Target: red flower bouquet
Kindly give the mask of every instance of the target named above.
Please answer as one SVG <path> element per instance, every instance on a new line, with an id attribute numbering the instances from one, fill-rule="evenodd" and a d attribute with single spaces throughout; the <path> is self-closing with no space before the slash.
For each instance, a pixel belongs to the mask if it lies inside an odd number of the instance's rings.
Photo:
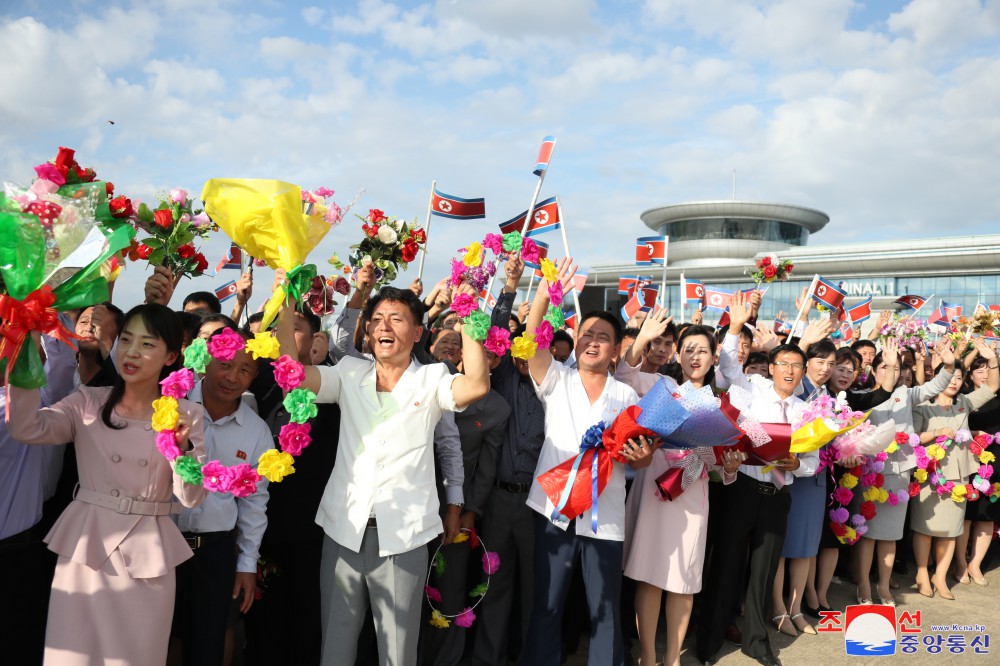
<path id="1" fill-rule="evenodd" d="M 172 189 L 167 195 L 161 196 L 158 208 L 152 209 L 141 203 L 136 211 L 137 225 L 149 234 L 134 250 L 135 257 L 147 260 L 152 265 L 165 265 L 177 276 L 200 276 L 208 267 L 207 258 L 193 245 L 196 238 L 206 239 L 210 231 L 218 229 L 203 211 L 193 209 L 192 201 L 184 189 Z"/>

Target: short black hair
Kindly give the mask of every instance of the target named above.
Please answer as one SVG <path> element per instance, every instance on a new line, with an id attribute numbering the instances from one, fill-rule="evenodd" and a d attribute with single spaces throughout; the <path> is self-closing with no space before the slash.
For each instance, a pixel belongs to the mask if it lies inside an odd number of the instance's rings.
<path id="1" fill-rule="evenodd" d="M 425 310 L 423 303 L 410 289 L 402 289 L 391 287 L 383 287 L 375 296 L 368 301 L 363 314 L 364 320 L 370 322 L 374 312 L 378 305 L 385 301 L 402 303 L 410 312 L 416 326 L 422 326 Z"/>
<path id="2" fill-rule="evenodd" d="M 820 358 L 824 359 L 836 355 L 837 349 L 832 340 L 825 338 L 809 345 L 806 352 L 806 361 L 816 358 Z"/>
<path id="3" fill-rule="evenodd" d="M 200 291 L 192 293 L 185 297 L 182 305 L 182 309 L 192 302 L 203 303 L 207 304 L 209 311 L 215 314 L 220 314 L 222 309 L 220 300 L 214 293 L 206 291 Z"/>
<path id="4" fill-rule="evenodd" d="M 640 332 L 640 328 L 636 327 L 626 327 L 622 329 L 622 336 L 624 337 L 637 338 Z"/>
<path id="5" fill-rule="evenodd" d="M 237 324 L 227 315 L 217 313 L 205 316 L 201 318 L 198 327 L 198 331 L 205 323 L 212 323 L 221 322 L 226 327 L 232 328 L 234 330 L 238 328 Z"/>
<path id="6" fill-rule="evenodd" d="M 516 321 L 519 327 L 522 323 L 519 317 L 515 314 L 511 313 L 510 316 L 509 321 Z"/>
<path id="7" fill-rule="evenodd" d="M 192 312 L 176 311 L 176 313 L 180 320 L 189 339 L 196 338 L 203 318 L 199 315 Z"/>
<path id="8" fill-rule="evenodd" d="M 554 332 L 552 342 L 552 346 L 554 346 L 556 342 L 565 342 L 569 344 L 571 349 L 574 347 L 574 341 L 572 337 L 564 330 L 561 329 Z"/>
<path id="9" fill-rule="evenodd" d="M 842 347 L 836 350 L 835 365 L 840 365 L 849 362 L 854 366 L 855 370 L 861 369 L 862 363 L 862 359 L 859 353 L 850 347 Z"/>
<path id="10" fill-rule="evenodd" d="M 799 355 L 804 366 L 807 360 L 805 354 L 797 345 L 787 344 L 782 344 L 772 349 L 768 356 L 768 363 L 773 364 L 778 356 L 784 353 L 793 353 Z"/>
<path id="11" fill-rule="evenodd" d="M 851 344 L 851 349 L 855 351 L 859 351 L 863 348 L 869 348 L 877 350 L 877 348 L 874 342 L 868 339 L 859 339 Z"/>
<path id="12" fill-rule="evenodd" d="M 304 303 L 300 303 L 296 308 L 297 313 L 301 315 L 308 323 L 313 334 L 318 333 L 322 327 L 322 319 L 317 315 Z"/>
<path id="13" fill-rule="evenodd" d="M 612 326 L 615 336 L 615 343 L 618 344 L 622 342 L 624 331 L 622 325 L 617 316 L 605 310 L 595 310 L 585 314 L 580 321 L 580 330 L 582 331 L 584 323 L 591 319 L 599 319 L 608 323 Z"/>
<path id="14" fill-rule="evenodd" d="M 749 353 L 743 365 L 744 371 L 749 365 L 760 364 L 768 364 L 768 356 L 765 352 L 757 351 L 753 352 Z"/>

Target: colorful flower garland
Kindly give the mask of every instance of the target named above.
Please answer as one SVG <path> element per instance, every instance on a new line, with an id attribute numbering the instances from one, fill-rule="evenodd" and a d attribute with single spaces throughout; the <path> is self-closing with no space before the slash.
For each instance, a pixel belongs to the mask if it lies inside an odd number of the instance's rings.
<path id="1" fill-rule="evenodd" d="M 508 254 L 519 252 L 525 261 L 540 264 L 544 279 L 549 283 L 550 305 L 542 322 L 533 333 L 526 332 L 511 341 L 509 329 L 491 325 L 490 317 L 478 309 L 478 299 L 467 294 L 459 294 L 452 301 L 451 310 L 462 317 L 465 332 L 474 340 L 483 343 L 485 349 L 501 356 L 510 350 L 513 357 L 526 360 L 534 356 L 539 347 L 550 348 L 555 331 L 565 325 L 565 320 L 561 306 L 563 295 L 558 273 L 554 263 L 547 258 L 540 258 L 538 245 L 529 238 L 523 238 L 518 231 L 501 234 L 488 233 L 482 242 L 475 242 L 459 251 L 465 252 L 462 260 L 452 260 L 450 284 L 458 287 L 463 281 L 481 292 L 496 273 L 497 262 Z M 488 248 L 495 257 L 486 261 L 485 252 Z"/>
<path id="2" fill-rule="evenodd" d="M 286 476 L 295 472 L 293 456 L 298 456 L 311 441 L 310 426 L 306 421 L 318 413 L 313 392 L 300 386 L 305 376 L 303 365 L 285 354 L 279 358 L 279 342 L 270 332 L 258 333 L 249 341 L 228 327 L 207 341 L 197 338 L 184 351 L 184 368 L 172 373 L 160 382 L 162 397 L 153 402 L 152 428 L 157 431 L 156 446 L 168 461 L 174 462 L 174 470 L 187 484 L 202 485 L 211 492 L 229 493 L 237 497 L 245 497 L 255 492 L 257 484 L 262 477 L 278 483 Z M 197 381 L 194 373 L 203 374 L 211 358 L 230 362 L 240 350 L 244 350 L 254 358 L 278 359 L 273 363 L 275 380 L 286 394 L 283 405 L 290 415 L 290 422 L 282 427 L 279 433 L 279 444 L 282 450 L 270 449 L 260 456 L 256 471 L 247 463 L 227 467 L 215 459 L 203 465 L 191 457 L 183 455 L 177 444 L 176 430 L 179 418 L 178 399 L 186 397 Z"/>
<path id="3" fill-rule="evenodd" d="M 990 484 L 989 479 L 994 471 L 990 463 L 995 462 L 995 456 L 985 448 L 995 440 L 991 435 L 983 434 L 973 439 L 969 430 L 958 430 L 954 439 L 943 436 L 937 437 L 934 443 L 925 447 L 919 444 L 913 446 L 917 462 L 917 468 L 914 472 L 914 480 L 909 487 L 910 496 L 919 494 L 920 486 L 928 481 L 940 497 L 949 497 L 956 503 L 978 500 L 982 493 L 990 493 L 990 501 L 995 502 L 1000 496 L 1000 483 Z M 964 484 L 946 480 L 937 470 L 939 462 L 947 455 L 949 445 L 953 443 L 958 444 L 972 440 L 971 448 L 973 453 L 978 457 L 980 464 L 973 482 Z"/>
<path id="4" fill-rule="evenodd" d="M 439 577 L 445 574 L 446 564 L 440 551 L 443 544 L 439 544 L 432 559 L 425 582 L 424 592 L 432 612 L 429 622 L 435 628 L 449 628 L 452 619 L 457 627 L 470 628 L 476 619 L 474 610 L 483 600 L 489 588 L 491 576 L 498 571 L 500 564 L 499 555 L 495 552 L 489 551 L 473 529 L 462 528 L 462 533 L 455 537 L 452 543 L 468 542 L 470 549 L 474 549 L 478 546 L 483 547 L 482 568 L 487 577 L 486 581 L 476 586 L 467 595 L 476 600 L 472 605 L 453 615 L 445 615 L 435 608 L 434 603 L 443 601 L 440 591 L 430 585 L 431 577 L 434 572 Z"/>

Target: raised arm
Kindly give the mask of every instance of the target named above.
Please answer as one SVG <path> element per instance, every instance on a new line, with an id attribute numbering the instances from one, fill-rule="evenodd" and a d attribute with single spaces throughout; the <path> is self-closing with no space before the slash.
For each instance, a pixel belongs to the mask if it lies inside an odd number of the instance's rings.
<path id="1" fill-rule="evenodd" d="M 955 356 L 949 340 L 941 339 L 934 348 L 934 353 L 942 362 L 941 370 L 937 373 L 933 380 L 922 385 L 909 389 L 910 404 L 914 406 L 926 401 L 931 400 L 946 389 L 951 380 L 954 373 Z"/>
<path id="2" fill-rule="evenodd" d="M 280 354 L 288 356 L 293 359 L 298 359 L 298 351 L 294 335 L 294 304 L 286 303 L 280 310 L 275 331 L 280 347 Z M 300 386 L 318 394 L 322 384 L 321 374 L 317 366 L 304 366 L 304 380 Z"/>
<path id="3" fill-rule="evenodd" d="M 461 325 L 463 374 L 452 382 L 452 389 L 457 406 L 464 407 L 488 394 L 490 388 L 489 371 L 482 342 L 474 341 L 467 333 L 465 324 Z M 478 298 L 478 292 L 470 285 L 464 283 L 454 290 L 455 295 L 463 292 L 474 298 Z"/>
<path id="4" fill-rule="evenodd" d="M 536 294 L 527 318 L 526 333 L 534 334 L 537 328 L 541 324 L 550 304 L 549 283 L 543 278 L 539 284 Z M 529 372 L 535 383 L 540 385 L 544 379 L 552 362 L 550 349 L 538 348 L 534 356 L 528 360 Z M 573 265 L 571 257 L 564 257 L 557 266 L 558 281 L 563 291 L 563 295 L 569 294 L 573 288 L 573 280 L 577 267 Z"/>
<path id="5" fill-rule="evenodd" d="M 624 359 L 630 366 L 635 367 L 641 364 L 643 355 L 651 342 L 665 333 L 669 325 L 673 320 L 672 316 L 668 316 L 666 308 L 658 308 L 646 317 L 633 344 L 626 352 Z"/>
<path id="6" fill-rule="evenodd" d="M 744 325 L 748 322 L 751 315 L 751 310 L 747 300 L 742 293 L 736 292 L 730 301 L 730 325 L 721 349 L 718 369 L 721 376 L 729 385 L 738 386 L 746 390 L 751 390 L 751 385 L 738 359 L 738 349 L 740 334 Z"/>

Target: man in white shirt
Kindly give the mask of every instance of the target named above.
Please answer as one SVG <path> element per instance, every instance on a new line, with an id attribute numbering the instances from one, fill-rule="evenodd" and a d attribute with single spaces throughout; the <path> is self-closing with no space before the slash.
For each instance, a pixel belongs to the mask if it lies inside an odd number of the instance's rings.
<path id="1" fill-rule="evenodd" d="M 540 348 L 527 363 L 536 391 L 545 408 L 545 436 L 527 503 L 537 513 L 534 569 L 535 583 L 533 611 L 524 653 L 524 666 L 557 665 L 561 662 L 561 630 L 563 607 L 578 556 L 582 567 L 591 619 L 591 632 L 588 662 L 594 664 L 617 666 L 624 664 L 620 611 L 625 502 L 625 474 L 623 465 L 615 465 L 612 475 L 594 507 L 571 522 L 550 520 L 555 509 L 536 477 L 578 454 L 583 436 L 589 428 L 602 422 L 609 426 L 621 411 L 639 400 L 634 390 L 609 376 L 610 363 L 619 356 L 623 328 L 615 316 L 607 312 L 591 312 L 582 317 L 576 343 L 577 369 L 554 362 L 549 349 Z M 535 332 L 549 305 L 548 287 L 544 281 L 538 289 L 527 320 L 526 331 Z M 644 439 L 627 443 L 624 454 L 635 468 L 647 466 L 656 447 Z M 568 257 L 559 264 L 559 274 L 565 293 L 570 292 L 574 270 Z"/>
<path id="2" fill-rule="evenodd" d="M 787 489 L 796 476 L 812 476 L 818 464 L 818 457 L 806 454 L 800 459 L 793 454 L 774 463 L 774 469 L 764 473 L 763 466 L 740 464 L 746 457 L 733 450 L 724 457 L 724 485 L 712 494 L 709 529 L 712 552 L 704 577 L 707 583 L 703 597 L 697 637 L 697 654 L 700 663 L 715 663 L 732 610 L 742 589 L 742 563 L 749 538 L 751 551 L 750 573 L 745 605 L 742 652 L 765 666 L 781 666 L 770 645 L 765 620 L 767 603 L 771 596 L 775 572 L 783 545 L 791 499 Z M 756 375 L 746 376 L 739 361 L 740 332 L 751 315 L 750 307 L 744 295 L 736 294 L 730 302 L 730 326 L 721 351 L 718 370 L 729 386 L 749 392 L 750 401 L 745 413 L 762 423 L 792 423 L 807 405 L 795 395 L 804 374 L 805 355 L 798 347 L 786 344 L 774 348 L 769 355 L 770 380 Z"/>
<path id="3" fill-rule="evenodd" d="M 434 429 L 445 411 L 459 411 L 489 392 L 489 374 L 482 346 L 463 332 L 464 375 L 451 375 L 443 363 L 420 366 L 412 361 L 413 346 L 421 339 L 423 306 L 412 291 L 385 287 L 366 305 L 367 332 L 374 360 L 345 357 L 334 367 L 306 367 L 303 386 L 317 393 L 317 402 L 338 402 L 342 412 L 337 460 L 316 518 L 325 533 L 321 578 L 324 664 L 354 664 L 357 642 L 369 605 L 373 611 L 381 664 L 416 664 L 422 589 L 428 562 L 426 544 L 443 531 L 445 544 L 457 534 L 461 504 L 449 504 L 443 530 L 435 481 L 433 446 Z M 291 307 L 283 309 L 277 329 L 282 350 L 293 350 Z M 458 289 L 474 297 L 476 291 L 464 284 Z"/>
<path id="4" fill-rule="evenodd" d="M 261 479 L 254 494 L 239 498 L 227 493 L 210 493 L 201 505 L 183 511 L 178 517 L 178 525 L 194 553 L 192 558 L 178 566 L 174 626 L 183 643 L 183 664 L 216 665 L 223 662 L 226 629 L 231 603 L 241 595 L 240 610 L 245 613 L 253 605 L 260 544 L 267 526 L 268 481 Z M 218 460 L 225 467 L 247 463 L 255 469 L 261 454 L 274 447 L 271 432 L 265 423 L 242 398 L 257 373 L 257 363 L 241 349 L 230 362 L 214 359 L 207 366 L 205 376 L 189 393 L 187 398 L 204 406 L 205 447 L 208 461 Z"/>

